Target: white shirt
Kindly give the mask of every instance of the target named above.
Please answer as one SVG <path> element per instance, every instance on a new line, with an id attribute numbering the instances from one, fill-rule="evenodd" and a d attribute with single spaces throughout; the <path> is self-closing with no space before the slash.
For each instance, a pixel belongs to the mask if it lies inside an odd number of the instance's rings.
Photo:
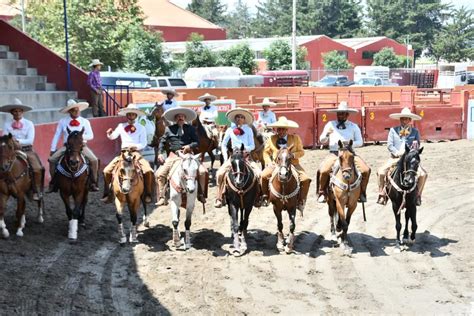
<path id="1" fill-rule="evenodd" d="M 115 129 L 111 134 L 107 136 L 110 140 L 116 140 L 120 135 L 121 141 L 121 149 L 132 147 L 136 147 L 138 151 L 141 150 L 147 146 L 147 139 L 146 128 L 138 123 L 132 124 L 136 129 L 134 133 L 125 131 L 125 128 L 129 125 L 127 121 L 124 123 L 119 123 Z"/>
<path id="2" fill-rule="evenodd" d="M 201 110 L 200 117 L 199 115 L 201 122 L 207 121 L 205 122 L 215 122 L 218 116 L 218 110 L 216 106 L 212 105 L 210 105 L 209 109 L 205 110 L 205 106 L 201 107 L 200 112 Z"/>
<path id="3" fill-rule="evenodd" d="M 242 144 L 243 144 L 246 151 L 250 152 L 255 149 L 253 130 L 246 124 L 240 127 L 244 131 L 244 135 L 235 135 L 233 131 L 235 127 L 231 127 L 227 129 L 222 142 L 221 147 L 221 151 L 223 155 L 224 160 L 227 160 L 227 145 L 230 139 L 232 142 L 232 149 L 240 149 Z"/>
<path id="4" fill-rule="evenodd" d="M 64 144 L 66 142 L 69 134 L 67 130 L 68 128 L 71 132 L 74 131 L 81 131 L 83 127 L 84 129 L 83 139 L 85 144 L 89 140 L 93 140 L 94 136 L 90 123 L 88 120 L 80 116 L 75 119 L 81 124 L 78 126 L 71 126 L 70 123 L 73 119 L 70 115 L 63 118 L 58 122 L 57 128 L 52 141 L 51 147 L 51 151 L 55 151 L 57 148 L 57 143 L 62 133 L 63 140 Z"/>
<path id="5" fill-rule="evenodd" d="M 24 125 L 21 129 L 13 129 L 12 125 L 14 121 L 12 118 L 8 118 L 4 123 L 3 131 L 3 135 L 7 135 L 11 133 L 15 139 L 19 142 L 21 146 L 26 146 L 33 145 L 34 140 L 35 136 L 35 128 L 33 123 L 29 120 L 23 118 L 18 121 Z"/>
<path id="6" fill-rule="evenodd" d="M 167 103 L 165 102 L 169 100 L 167 98 L 164 102 L 163 100 L 163 107 L 164 111 L 165 111 L 172 108 L 178 107 L 178 104 L 176 100 L 174 99 L 170 100 L 173 102 L 170 104 L 165 104 Z"/>
<path id="7" fill-rule="evenodd" d="M 268 112 L 260 111 L 258 113 L 258 117 L 256 121 L 255 122 L 255 126 L 262 124 L 266 126 L 266 125 L 274 123 L 277 121 L 275 113 L 269 110 Z"/>
<path id="8" fill-rule="evenodd" d="M 352 139 L 353 143 L 352 148 L 360 147 L 363 145 L 363 141 L 360 128 L 359 129 L 358 125 L 350 121 L 345 122 L 346 129 L 339 129 L 336 127 L 339 121 L 329 121 L 325 126 L 321 135 L 320 136 L 320 142 L 325 143 L 329 140 L 329 151 L 338 151 L 339 147 L 338 142 L 340 140 L 344 142 L 347 142 Z M 331 127 L 333 131 L 328 138 L 326 135 L 330 129 Z"/>

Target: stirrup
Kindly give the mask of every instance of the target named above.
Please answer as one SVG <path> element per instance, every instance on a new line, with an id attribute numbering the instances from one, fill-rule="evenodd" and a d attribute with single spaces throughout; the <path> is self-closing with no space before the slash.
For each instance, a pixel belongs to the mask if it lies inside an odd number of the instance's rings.
<path id="1" fill-rule="evenodd" d="M 386 205 L 388 201 L 387 196 L 383 195 L 384 194 L 379 194 L 378 199 L 376 203 L 382 205 Z"/>
<path id="2" fill-rule="evenodd" d="M 221 208 L 223 205 L 223 203 L 221 199 L 216 199 L 214 203 L 214 207 L 217 208 Z"/>

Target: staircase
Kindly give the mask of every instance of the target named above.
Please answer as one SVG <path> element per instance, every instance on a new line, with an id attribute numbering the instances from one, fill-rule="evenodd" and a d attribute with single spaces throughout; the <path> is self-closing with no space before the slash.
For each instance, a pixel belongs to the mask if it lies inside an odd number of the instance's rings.
<path id="1" fill-rule="evenodd" d="M 48 83 L 46 77 L 37 74 L 37 69 L 28 67 L 28 61 L 19 59 L 19 53 L 10 51 L 9 46 L 0 45 L 0 106 L 6 104 L 13 103 L 14 98 L 18 98 L 26 105 L 31 106 L 34 110 L 25 113 L 24 117 L 33 121 L 34 124 L 53 122 L 57 121 L 65 115 L 58 113 L 59 109 L 66 105 L 68 99 L 72 98 L 77 99 L 77 93 L 72 91 L 56 91 L 56 85 L 53 83 Z M 3 128 L 3 123 L 6 117 L 11 115 L 7 113 L 0 113 L 0 128 Z"/>

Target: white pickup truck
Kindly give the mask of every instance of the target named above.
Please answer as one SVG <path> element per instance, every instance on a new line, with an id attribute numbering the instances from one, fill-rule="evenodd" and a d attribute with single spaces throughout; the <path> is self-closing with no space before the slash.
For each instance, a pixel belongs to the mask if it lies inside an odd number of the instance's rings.
<path id="1" fill-rule="evenodd" d="M 380 77 L 362 77 L 358 79 L 352 87 L 357 86 L 398 86 L 398 84 L 387 81 L 382 80 Z"/>

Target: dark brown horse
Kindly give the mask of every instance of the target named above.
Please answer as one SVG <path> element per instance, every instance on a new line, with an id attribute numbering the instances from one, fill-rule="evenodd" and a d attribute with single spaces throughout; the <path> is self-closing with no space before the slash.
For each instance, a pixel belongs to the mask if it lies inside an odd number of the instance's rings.
<path id="1" fill-rule="evenodd" d="M 7 201 L 11 195 L 17 200 L 16 223 L 16 235 L 22 238 L 26 220 L 25 211 L 26 199 L 27 195 L 31 199 L 32 192 L 31 189 L 31 177 L 29 173 L 28 165 L 26 157 L 20 157 L 15 150 L 15 142 L 11 134 L 0 137 L 0 233 L 3 238 L 9 238 L 9 233 L 5 224 L 4 217 Z M 43 202 L 41 198 L 38 202 L 39 211 L 38 220 L 43 223 Z"/>
<path id="2" fill-rule="evenodd" d="M 219 148 L 219 141 L 216 137 L 216 139 L 209 138 L 206 132 L 205 128 L 199 118 L 195 119 L 192 124 L 196 128 L 196 132 L 199 140 L 199 147 L 195 150 L 194 154 L 201 154 L 201 163 L 203 163 L 206 152 L 208 154 L 211 160 L 211 170 L 213 170 L 213 165 L 215 161 L 215 156 L 213 150 Z M 221 159 L 221 165 L 223 162 L 221 157 Z"/>
<path id="3" fill-rule="evenodd" d="M 291 164 L 292 157 L 291 148 L 281 148 L 278 152 L 276 162 L 276 167 L 269 181 L 269 200 L 273 205 L 273 210 L 278 222 L 277 245 L 277 249 L 289 253 L 293 252 L 294 246 L 295 234 L 294 236 L 296 211 L 300 189 L 300 183 L 297 172 Z M 284 239 L 283 234 L 282 211 L 287 210 L 290 221 L 290 232 L 286 241 Z"/>
<path id="4" fill-rule="evenodd" d="M 60 160 L 56 168 L 56 182 L 59 189 L 60 195 L 66 207 L 66 213 L 69 221 L 68 238 L 72 240 L 77 240 L 78 222 L 84 226 L 85 212 L 88 196 L 89 167 L 82 153 L 83 146 L 83 138 L 84 128 L 80 131 L 71 131 L 67 128 L 68 136 L 66 144 L 66 150 L 64 155 Z M 72 197 L 74 206 L 69 203 Z"/>
<path id="5" fill-rule="evenodd" d="M 155 103 L 155 106 L 150 116 L 149 115 L 149 120 L 153 121 L 155 126 L 155 130 L 151 145 L 154 149 L 155 154 L 154 165 L 156 169 L 160 164 L 158 157 L 159 154 L 158 151 L 159 142 L 162 135 L 164 134 L 166 126 L 164 116 L 163 118 L 164 109 L 162 104 Z"/>

